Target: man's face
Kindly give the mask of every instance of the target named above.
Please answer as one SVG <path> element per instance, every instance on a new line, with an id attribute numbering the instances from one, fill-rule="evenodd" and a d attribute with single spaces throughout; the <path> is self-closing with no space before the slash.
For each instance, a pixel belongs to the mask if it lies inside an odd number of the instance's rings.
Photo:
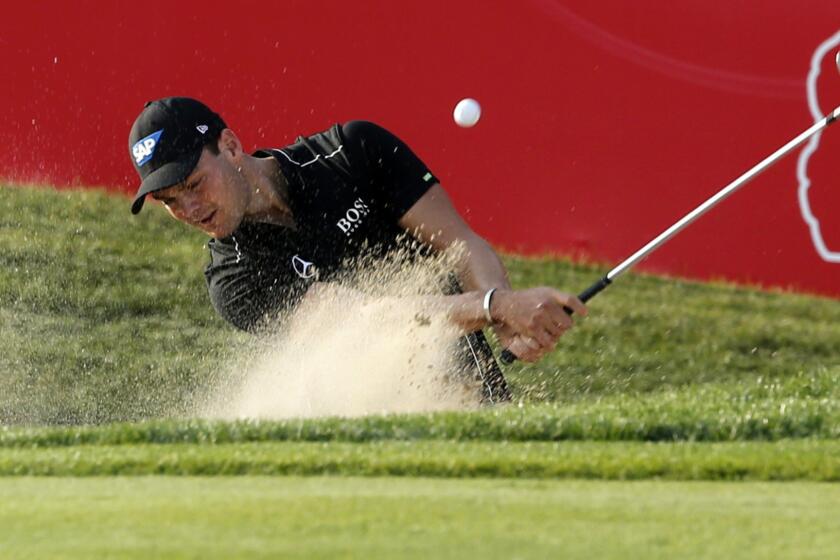
<path id="1" fill-rule="evenodd" d="M 221 238 L 229 235 L 238 227 L 244 216 L 248 201 L 248 185 L 227 153 L 215 154 L 205 148 L 194 170 L 183 182 L 152 194 L 154 198 L 162 202 L 175 219 L 195 227 L 216 238 Z"/>

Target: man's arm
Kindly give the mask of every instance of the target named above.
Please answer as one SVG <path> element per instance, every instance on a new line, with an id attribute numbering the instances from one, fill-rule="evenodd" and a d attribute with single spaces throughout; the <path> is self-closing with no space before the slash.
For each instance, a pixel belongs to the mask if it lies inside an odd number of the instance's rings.
<path id="1" fill-rule="evenodd" d="M 486 241 L 475 233 L 463 220 L 452 204 L 446 192 L 439 184 L 435 184 L 404 214 L 399 225 L 413 234 L 416 238 L 440 251 L 444 251 L 458 243 L 463 244 L 465 251 L 459 263 L 459 277 L 466 291 L 485 291 L 491 288 L 510 289 L 510 285 L 506 271 L 498 256 Z"/>
<path id="2" fill-rule="evenodd" d="M 553 348 L 557 340 L 573 323 L 563 309 L 564 305 L 581 314 L 585 314 L 585 307 L 576 297 L 550 288 L 537 288 L 529 290 L 511 290 L 504 267 L 491 247 L 471 230 L 454 208 L 445 192 L 428 169 L 405 144 L 390 132 L 370 122 L 350 121 L 341 128 L 348 153 L 353 152 L 367 162 L 372 187 L 387 204 L 401 227 L 421 241 L 439 251 L 444 251 L 456 244 L 463 244 L 465 249 L 458 271 L 462 284 L 468 291 L 462 295 L 441 298 L 450 320 L 462 328 L 483 328 L 488 323 L 483 310 L 484 295 L 489 288 L 496 288 L 490 307 L 493 326 L 503 345 L 523 360 L 534 361 Z"/>
<path id="3" fill-rule="evenodd" d="M 584 316 L 587 310 L 576 297 L 548 288 L 539 288 L 517 291 L 512 290 L 504 267 L 494 250 L 466 224 L 451 202 L 445 191 L 439 184 L 434 184 L 403 216 L 398 223 L 418 239 L 441 252 L 461 242 L 466 249 L 459 263 L 459 275 L 468 293 L 452 301 L 451 314 L 453 321 L 463 326 L 472 325 L 481 328 L 486 325 L 473 320 L 483 316 L 483 295 L 489 288 L 496 288 L 491 307 L 495 330 L 503 345 L 523 360 L 535 361 L 554 348 L 559 337 L 573 325 L 571 319 L 562 308 L 566 305 Z"/>

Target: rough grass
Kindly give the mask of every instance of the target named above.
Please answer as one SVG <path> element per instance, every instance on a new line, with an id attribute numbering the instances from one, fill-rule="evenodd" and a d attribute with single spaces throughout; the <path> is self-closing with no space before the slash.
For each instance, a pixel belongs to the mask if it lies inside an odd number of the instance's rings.
<path id="1" fill-rule="evenodd" d="M 6 423 L 83 424 L 175 416 L 188 411 L 195 396 L 219 375 L 218 363 L 246 344 L 246 338 L 217 319 L 210 306 L 203 283 L 204 239 L 152 207 L 137 218 L 130 215 L 126 198 L 100 192 L 0 187 L 0 373 L 0 420 Z M 590 304 L 591 316 L 565 338 L 554 354 L 535 366 L 517 366 L 508 371 L 518 401 L 576 403 L 575 414 L 583 413 L 589 402 L 596 411 L 623 401 L 600 402 L 611 395 L 654 395 L 639 408 L 659 401 L 676 402 L 686 390 L 684 411 L 699 405 L 711 411 L 719 397 L 728 411 L 729 392 L 748 398 L 753 391 L 787 381 L 833 385 L 840 359 L 840 301 L 628 274 Z M 603 273 L 602 267 L 575 264 L 562 259 L 506 258 L 516 286 L 549 284 L 576 292 Z M 833 415 L 834 402 L 803 406 Z M 763 408 L 783 407 L 771 398 L 762 400 Z M 836 402 L 836 393 L 821 396 Z"/>
<path id="2" fill-rule="evenodd" d="M 127 209 L 125 197 L 106 194 L 102 192 L 0 187 L 0 323 L 3 333 L 0 348 L 0 422 L 87 423 L 148 418 L 185 411 L 197 392 L 211 380 L 215 363 L 238 337 L 212 313 L 202 278 L 203 240 L 157 211 L 134 219 Z"/>
<path id="3" fill-rule="evenodd" d="M 750 383 L 709 385 L 634 395 L 608 395 L 592 401 L 500 407 L 470 412 L 378 416 L 278 421 L 258 421 L 160 420 L 98 426 L 0 427 L 0 448 L 29 446 L 46 447 L 86 444 L 197 443 L 229 443 L 263 441 L 333 441 L 362 442 L 386 440 L 526 441 L 592 440 L 607 441 L 691 441 L 714 442 L 759 440 L 771 441 L 789 438 L 840 438 L 840 371 L 835 370 L 800 376 L 778 382 L 768 382 L 758 379 Z"/>
<path id="4" fill-rule="evenodd" d="M 4 474 L 201 474 L 265 473 L 463 476 L 500 476 L 719 479 L 837 479 L 837 441 L 840 437 L 840 302 L 791 294 L 762 292 L 725 285 L 702 284 L 630 274 L 591 304 L 592 315 L 562 341 L 560 349 L 536 367 L 519 365 L 509 370 L 517 405 L 471 412 L 272 422 L 219 422 L 182 418 L 198 395 L 221 376 L 217 363 L 248 345 L 247 338 L 221 322 L 212 312 L 203 286 L 204 240 L 151 207 L 139 218 L 130 217 L 125 198 L 99 192 L 0 187 L 0 373 L 0 471 Z M 507 258 L 515 285 L 549 284 L 577 290 L 604 271 L 564 260 Z M 681 442 L 669 446 L 638 442 Z"/>
<path id="5" fill-rule="evenodd" d="M 748 558 L 837 558 L 838 486 L 801 481 L 837 482 L 840 470 L 840 301 L 629 274 L 590 304 L 591 314 L 541 364 L 509 368 L 516 404 L 470 412 L 262 422 L 217 422 L 186 417 L 205 389 L 223 379 L 219 364 L 250 347 L 248 338 L 225 325 L 211 310 L 201 274 L 206 258 L 202 237 L 172 221 L 153 205 L 139 218 L 130 217 L 127 198 L 102 192 L 0 187 L 0 557 L 219 558 L 449 557 Z M 576 292 L 604 273 L 604 269 L 563 260 L 505 257 L 515 286 L 554 285 Z M 561 481 L 557 478 L 604 478 L 612 482 Z M 649 478 L 690 482 L 643 482 Z"/>
<path id="6" fill-rule="evenodd" d="M 201 273 L 206 260 L 202 236 L 171 220 L 152 204 L 139 218 L 130 215 L 126 198 L 101 192 L 0 187 L 0 422 L 8 424 L 91 424 L 184 416 L 205 387 L 217 382 L 223 359 L 247 347 L 247 339 L 213 315 Z M 610 439 L 768 439 L 807 436 L 835 437 L 840 337 L 840 302 L 828 299 L 628 274 L 590 304 L 591 316 L 565 337 L 555 353 L 535 366 L 516 365 L 508 372 L 516 397 L 529 410 L 532 403 L 548 403 L 521 414 L 538 419 L 548 416 L 552 437 Z M 515 286 L 549 284 L 576 292 L 604 273 L 603 267 L 575 264 L 563 259 L 506 258 Z M 478 414 L 476 422 L 484 422 L 494 414 Z"/>

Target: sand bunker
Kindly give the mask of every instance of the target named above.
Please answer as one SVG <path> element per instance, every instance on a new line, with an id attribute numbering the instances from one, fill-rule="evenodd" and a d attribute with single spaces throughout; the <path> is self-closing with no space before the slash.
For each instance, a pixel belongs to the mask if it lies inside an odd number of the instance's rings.
<path id="1" fill-rule="evenodd" d="M 215 389 L 199 413 L 204 416 L 224 418 L 251 418 L 274 419 L 300 417 L 345 416 L 477 408 L 480 394 L 478 384 L 458 368 L 452 356 L 458 333 L 442 314 L 431 310 L 423 295 L 438 294 L 443 272 L 451 269 L 454 254 L 434 259 L 426 259 L 408 264 L 399 256 L 373 267 L 357 266 L 346 282 L 325 284 L 315 298 L 307 298 L 292 315 L 279 322 L 277 330 L 261 338 L 239 358 L 232 359 L 228 373 Z"/>

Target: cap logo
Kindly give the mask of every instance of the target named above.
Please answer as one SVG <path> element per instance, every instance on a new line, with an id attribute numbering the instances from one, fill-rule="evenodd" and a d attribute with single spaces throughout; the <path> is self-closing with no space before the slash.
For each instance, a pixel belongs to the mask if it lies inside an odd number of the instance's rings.
<path id="1" fill-rule="evenodd" d="M 210 128 L 206 125 L 200 125 L 196 126 L 196 128 L 202 135 L 206 133 L 209 129 Z"/>
<path id="2" fill-rule="evenodd" d="M 142 166 L 150 160 L 153 156 L 155 149 L 164 129 L 161 129 L 141 139 L 133 145 L 132 150 L 135 162 L 138 167 Z"/>

